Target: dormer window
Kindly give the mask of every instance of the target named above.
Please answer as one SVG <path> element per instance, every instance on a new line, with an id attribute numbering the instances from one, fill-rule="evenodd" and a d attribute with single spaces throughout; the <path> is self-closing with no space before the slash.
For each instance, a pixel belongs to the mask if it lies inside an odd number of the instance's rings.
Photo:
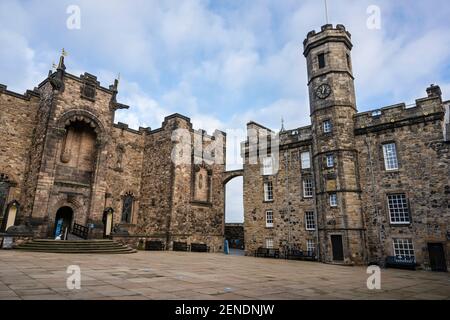
<path id="1" fill-rule="evenodd" d="M 326 66 L 325 55 L 326 54 L 322 53 L 318 55 L 318 56 L 319 69 L 321 69 L 325 67 Z"/>

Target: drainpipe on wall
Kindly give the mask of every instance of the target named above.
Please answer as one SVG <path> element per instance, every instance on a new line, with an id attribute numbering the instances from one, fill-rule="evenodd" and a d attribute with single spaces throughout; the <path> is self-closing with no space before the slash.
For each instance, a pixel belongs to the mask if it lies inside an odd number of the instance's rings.
<path id="1" fill-rule="evenodd" d="M 317 194 L 314 194 L 315 210 L 314 209 L 315 215 L 314 213 L 316 225 L 316 253 L 317 262 L 318 261 L 320 260 L 320 248 L 319 227 L 318 210 Z M 309 150 L 310 154 L 310 160 L 312 175 L 313 185 L 313 189 L 315 193 L 316 190 L 316 181 L 314 165 L 314 161 L 312 161 L 313 157 L 312 156 L 313 152 L 312 148 Z"/>
<path id="2" fill-rule="evenodd" d="M 288 246 L 290 249 L 291 245 L 291 216 L 290 205 L 289 186 L 289 168 L 288 151 L 285 151 L 284 155 L 285 159 L 285 163 L 286 181 L 287 201 L 288 219 Z"/>

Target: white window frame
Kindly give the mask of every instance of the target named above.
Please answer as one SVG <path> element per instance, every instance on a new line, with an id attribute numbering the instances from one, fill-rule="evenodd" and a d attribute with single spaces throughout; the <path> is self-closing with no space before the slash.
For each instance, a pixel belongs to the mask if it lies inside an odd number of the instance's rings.
<path id="1" fill-rule="evenodd" d="M 263 158 L 263 166 L 262 171 L 263 169 L 263 175 L 269 176 L 267 175 L 273 175 L 273 158 L 272 156 L 268 156 Z"/>
<path id="2" fill-rule="evenodd" d="M 316 248 L 315 241 L 311 239 L 307 239 L 306 243 L 306 247 L 308 254 L 311 253 L 315 253 Z"/>
<path id="3" fill-rule="evenodd" d="M 397 152 L 396 145 L 393 141 L 392 143 L 386 143 L 382 145 L 385 168 L 386 171 L 394 171 L 399 169 Z"/>
<path id="4" fill-rule="evenodd" d="M 264 201 L 268 202 L 273 201 L 273 183 L 270 181 L 266 181 L 268 182 L 264 182 Z"/>
<path id="5" fill-rule="evenodd" d="M 409 206 L 407 197 L 405 193 L 398 193 L 396 194 L 387 194 L 387 204 L 389 215 L 391 225 L 392 224 L 411 224 L 411 219 Z"/>
<path id="6" fill-rule="evenodd" d="M 301 169 L 311 169 L 311 156 L 309 151 L 305 152 L 302 152 L 301 155 Z"/>
<path id="7" fill-rule="evenodd" d="M 266 218 L 266 227 L 269 228 L 273 228 L 274 226 L 274 221 L 273 210 L 266 210 L 265 214 Z"/>
<path id="8" fill-rule="evenodd" d="M 305 229 L 308 231 L 312 231 L 316 230 L 316 225 L 315 212 L 313 211 L 306 211 L 305 214 Z"/>
<path id="9" fill-rule="evenodd" d="M 311 177 L 306 177 L 308 178 L 303 178 L 303 197 L 306 198 L 312 198 L 314 194 L 314 188 L 313 181 Z"/>
<path id="10" fill-rule="evenodd" d="M 337 193 L 333 193 L 329 195 L 329 197 L 330 207 L 336 207 L 338 206 Z"/>
<path id="11" fill-rule="evenodd" d="M 416 261 L 414 245 L 412 239 L 410 238 L 394 238 L 393 241 L 393 245 L 394 255 L 396 258 L 398 257 L 410 259 L 414 260 L 414 262 Z"/>
<path id="12" fill-rule="evenodd" d="M 333 168 L 335 164 L 334 161 L 334 155 L 326 155 L 326 162 L 327 168 Z"/>
<path id="13" fill-rule="evenodd" d="M 266 244 L 265 244 L 267 249 L 273 249 L 274 247 L 274 239 L 272 238 L 266 238 L 265 240 Z"/>
<path id="14" fill-rule="evenodd" d="M 331 120 L 325 120 L 323 123 L 323 133 L 331 133 L 332 131 L 332 125 Z"/>

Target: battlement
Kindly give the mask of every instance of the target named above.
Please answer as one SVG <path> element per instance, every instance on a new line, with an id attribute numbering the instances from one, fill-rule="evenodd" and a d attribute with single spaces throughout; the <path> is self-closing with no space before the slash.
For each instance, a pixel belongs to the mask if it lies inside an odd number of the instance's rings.
<path id="1" fill-rule="evenodd" d="M 326 24 L 321 27 L 321 32 L 316 32 L 315 30 L 309 31 L 306 38 L 303 42 L 304 48 L 304 54 L 306 57 L 311 49 L 321 45 L 326 42 L 344 42 L 351 50 L 352 46 L 351 39 L 351 34 L 346 30 L 345 26 L 341 24 L 337 24 L 334 28 L 332 24 Z"/>
<path id="2" fill-rule="evenodd" d="M 308 141 L 312 139 L 312 127 L 310 126 L 304 126 L 306 127 L 301 127 L 296 129 L 288 130 L 287 130 L 280 132 L 280 145 L 285 145 L 298 142 L 304 141 Z"/>
<path id="3" fill-rule="evenodd" d="M 142 127 L 138 127 L 140 128 L 137 130 L 130 128 L 129 125 L 121 122 L 117 122 L 119 123 L 114 123 L 113 126 L 115 128 L 126 131 L 132 133 L 141 135 L 145 133 L 149 133 L 151 130 L 150 126 L 146 128 Z"/>
<path id="4" fill-rule="evenodd" d="M 430 94 L 428 88 L 429 96 L 425 98 L 417 99 L 414 106 L 408 106 L 404 103 L 393 105 L 370 111 L 358 113 L 355 117 L 355 130 L 356 134 L 361 134 L 369 132 L 382 130 L 386 128 L 391 128 L 405 125 L 417 122 L 421 122 L 430 120 L 441 119 L 444 115 L 444 110 L 440 95 Z"/>
<path id="5" fill-rule="evenodd" d="M 0 84 L 0 94 L 5 94 L 16 98 L 21 99 L 28 101 L 33 97 L 39 98 L 40 97 L 40 93 L 38 92 L 36 88 L 33 90 L 28 90 L 23 94 L 18 93 L 8 90 L 6 85 Z"/>

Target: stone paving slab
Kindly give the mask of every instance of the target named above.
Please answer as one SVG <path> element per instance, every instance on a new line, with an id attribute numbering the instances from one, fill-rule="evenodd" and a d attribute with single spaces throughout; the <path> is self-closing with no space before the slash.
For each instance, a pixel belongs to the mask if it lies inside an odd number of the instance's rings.
<path id="1" fill-rule="evenodd" d="M 252 299 L 263 300 L 272 299 L 276 300 L 329 299 L 450 299 L 450 274 L 421 271 L 414 271 L 391 269 L 381 269 L 381 290 L 368 290 L 366 284 L 368 275 L 365 267 L 351 267 L 299 261 L 292 261 L 217 254 L 166 252 L 140 252 L 130 255 L 56 254 L 0 250 L 0 300 L 14 299 L 65 300 L 91 299 L 96 300 L 112 299 L 117 300 L 167 299 L 174 300 L 184 299 L 219 300 L 243 300 Z M 68 275 L 67 267 L 71 265 L 78 265 L 81 269 L 81 290 L 69 290 L 66 285 Z"/>

